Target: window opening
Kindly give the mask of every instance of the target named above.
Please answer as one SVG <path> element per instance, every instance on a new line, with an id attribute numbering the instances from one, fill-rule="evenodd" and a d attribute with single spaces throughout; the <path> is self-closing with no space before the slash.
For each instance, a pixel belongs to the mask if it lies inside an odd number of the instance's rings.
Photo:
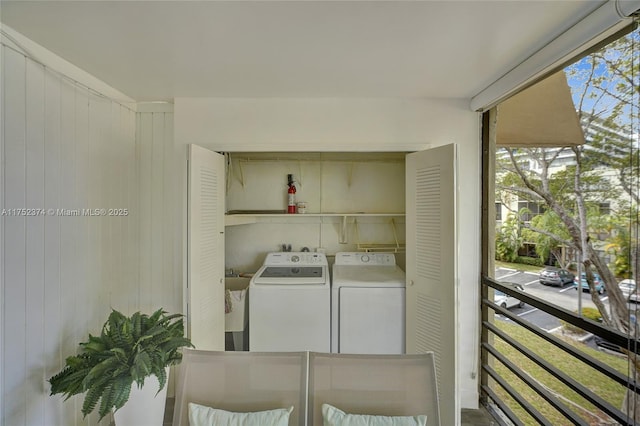
<path id="1" fill-rule="evenodd" d="M 486 273 L 494 277 L 484 279 L 483 324 L 483 391 L 486 398 L 497 405 L 502 415 L 526 424 L 537 424 L 543 419 L 551 423 L 620 424 L 640 423 L 640 395 L 637 390 L 640 369 L 638 319 L 640 300 L 636 280 L 640 272 L 639 225 L 640 185 L 639 122 L 640 112 L 640 33 L 637 28 L 570 65 L 553 78 L 565 79 L 573 103 L 578 124 L 584 136 L 584 143 L 568 143 L 564 146 L 546 144 L 544 140 L 534 145 L 535 135 L 527 135 L 527 144 L 503 145 L 495 150 L 495 202 L 489 199 L 487 205 L 495 210 L 495 238 L 487 240 L 494 245 L 496 268 Z M 485 125 L 493 130 L 487 140 L 500 135 L 501 119 L 510 115 L 501 113 L 502 104 L 485 115 Z M 521 302 L 504 307 L 499 302 L 510 296 Z"/>

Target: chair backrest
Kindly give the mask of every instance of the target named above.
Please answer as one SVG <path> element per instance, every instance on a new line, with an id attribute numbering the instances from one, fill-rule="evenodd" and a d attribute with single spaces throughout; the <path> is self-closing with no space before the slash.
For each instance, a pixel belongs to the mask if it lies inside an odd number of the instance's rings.
<path id="1" fill-rule="evenodd" d="M 323 422 L 321 408 L 323 403 L 328 403 L 348 413 L 393 416 L 406 416 L 427 415 L 427 425 L 432 426 L 440 426 L 439 405 L 434 356 L 433 352 L 417 355 L 377 355 L 325 354 L 311 352 L 309 356 L 309 379 L 308 426 L 321 426 Z"/>
<path id="2" fill-rule="evenodd" d="M 188 426 L 188 403 L 193 403 L 234 412 L 251 412 L 282 408 L 295 407 L 290 417 L 289 426 L 305 425 L 306 415 L 307 354 L 303 352 L 271 353 L 201 351 L 184 349 L 182 362 L 178 367 L 175 408 L 173 422 L 173 426 Z"/>

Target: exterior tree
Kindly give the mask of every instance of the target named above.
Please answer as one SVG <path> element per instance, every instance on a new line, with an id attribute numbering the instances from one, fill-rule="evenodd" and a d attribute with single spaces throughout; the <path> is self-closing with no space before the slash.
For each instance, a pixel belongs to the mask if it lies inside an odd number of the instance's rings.
<path id="1" fill-rule="evenodd" d="M 590 145 L 593 149 L 589 156 L 589 162 L 584 166 L 595 167 L 604 167 L 615 172 L 621 190 L 625 193 L 628 200 L 627 211 L 622 215 L 628 218 L 629 243 L 627 256 L 631 259 L 638 259 L 638 207 L 640 203 L 640 177 L 639 130 L 638 125 L 640 118 L 640 79 L 638 70 L 640 34 L 637 30 L 617 40 L 589 56 L 583 61 L 568 68 L 567 73 L 570 78 L 575 78 L 583 84 L 574 84 L 574 97 L 578 100 L 578 113 L 585 129 L 585 133 L 591 137 Z M 631 273 L 635 278 L 640 272 L 637 261 L 631 260 Z"/>
<path id="2" fill-rule="evenodd" d="M 496 259 L 508 262 L 514 262 L 518 255 L 518 250 L 522 243 L 522 239 L 520 235 L 519 224 L 517 215 L 510 213 L 501 227 L 496 233 Z"/>
<path id="3" fill-rule="evenodd" d="M 497 165 L 503 177 L 495 185 L 499 189 L 517 194 L 522 198 L 542 203 L 547 206 L 547 222 L 554 225 L 543 229 L 544 222 L 538 221 L 528 224 L 528 230 L 581 253 L 587 281 L 592 289 L 591 296 L 594 303 L 601 313 L 605 324 L 623 331 L 629 331 L 629 312 L 624 298 L 617 285 L 617 280 L 604 261 L 600 259 L 588 235 L 589 228 L 588 211 L 599 204 L 602 199 L 613 191 L 599 171 L 583 171 L 582 164 L 583 151 L 587 148 L 581 147 L 554 149 L 535 148 L 527 149 L 505 148 L 507 158 Z M 592 265 L 604 280 L 612 308 L 610 313 L 605 307 L 595 289 Z M 560 172 L 552 173 L 552 165 L 564 150 L 570 150 L 574 153 L 575 164 Z M 525 157 L 537 163 L 537 168 L 524 167 L 522 159 Z"/>
<path id="4" fill-rule="evenodd" d="M 552 211 L 547 210 L 542 214 L 535 216 L 525 228 L 522 233 L 524 240 L 535 244 L 536 253 L 542 261 L 552 257 L 560 267 L 567 268 L 567 257 L 563 255 L 563 250 L 569 247 L 564 243 L 569 240 L 569 236 L 566 231 L 566 227 L 562 223 L 557 215 Z M 545 232 L 538 231 L 543 229 Z"/>
<path id="5" fill-rule="evenodd" d="M 551 240 L 572 248 L 581 254 L 581 260 L 591 292 L 591 297 L 605 324 L 632 336 L 636 335 L 636 323 L 618 286 L 615 275 L 595 250 L 590 232 L 601 225 L 596 224 L 590 211 L 605 196 L 609 199 L 623 195 L 627 203 L 628 247 L 632 276 L 637 278 L 640 271 L 638 241 L 638 206 L 640 202 L 640 156 L 638 152 L 638 124 L 640 117 L 640 84 L 638 73 L 639 53 L 636 47 L 640 40 L 639 33 L 635 31 L 585 58 L 566 70 L 578 113 L 587 141 L 586 145 L 552 149 L 506 149 L 506 158 L 498 166 L 503 176 L 496 185 L 497 189 L 513 193 L 522 198 L 543 203 L 547 208 L 545 215 L 553 218 L 555 222 L 538 221 L 531 224 L 529 230 L 538 234 L 540 239 L 547 238 L 551 247 Z M 601 275 L 609 298 L 610 310 L 606 309 L 594 287 L 593 268 Z M 636 403 L 637 395 L 629 391 L 623 405 L 623 410 L 633 406 L 630 416 L 640 420 L 640 404 Z M 569 153 L 573 156 L 572 165 L 557 173 L 552 173 L 560 157 Z M 529 168 L 523 166 L 523 159 L 532 160 L 539 167 Z M 636 365 L 631 374 L 635 379 L 640 369 L 640 363 L 635 361 Z M 614 171 L 615 179 L 605 178 L 604 170 Z M 617 181 L 617 188 L 610 185 Z"/>
<path id="6" fill-rule="evenodd" d="M 608 243 L 605 247 L 606 252 L 615 256 L 615 261 L 610 266 L 618 277 L 631 278 L 631 246 L 630 225 L 634 220 L 628 216 L 629 207 L 621 207 L 617 213 L 611 216 L 608 229 L 612 236 L 608 239 Z"/>

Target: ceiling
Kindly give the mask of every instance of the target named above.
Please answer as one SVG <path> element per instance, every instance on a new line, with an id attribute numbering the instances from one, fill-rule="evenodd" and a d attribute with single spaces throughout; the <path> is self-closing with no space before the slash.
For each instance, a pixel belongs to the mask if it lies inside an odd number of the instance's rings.
<path id="1" fill-rule="evenodd" d="M 138 101 L 170 100 L 176 97 L 395 97 L 470 98 L 604 2 L 599 0 L 433 1 L 43 1 L 2 1 L 0 19 L 5 24 Z"/>

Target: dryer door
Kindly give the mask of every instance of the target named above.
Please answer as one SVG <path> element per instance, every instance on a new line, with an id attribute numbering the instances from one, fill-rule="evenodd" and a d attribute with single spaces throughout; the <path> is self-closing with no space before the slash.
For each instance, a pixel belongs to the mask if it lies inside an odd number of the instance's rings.
<path id="1" fill-rule="evenodd" d="M 405 350 L 405 288 L 385 288 L 341 287 L 339 295 L 339 353 L 377 354 L 403 354 Z"/>

